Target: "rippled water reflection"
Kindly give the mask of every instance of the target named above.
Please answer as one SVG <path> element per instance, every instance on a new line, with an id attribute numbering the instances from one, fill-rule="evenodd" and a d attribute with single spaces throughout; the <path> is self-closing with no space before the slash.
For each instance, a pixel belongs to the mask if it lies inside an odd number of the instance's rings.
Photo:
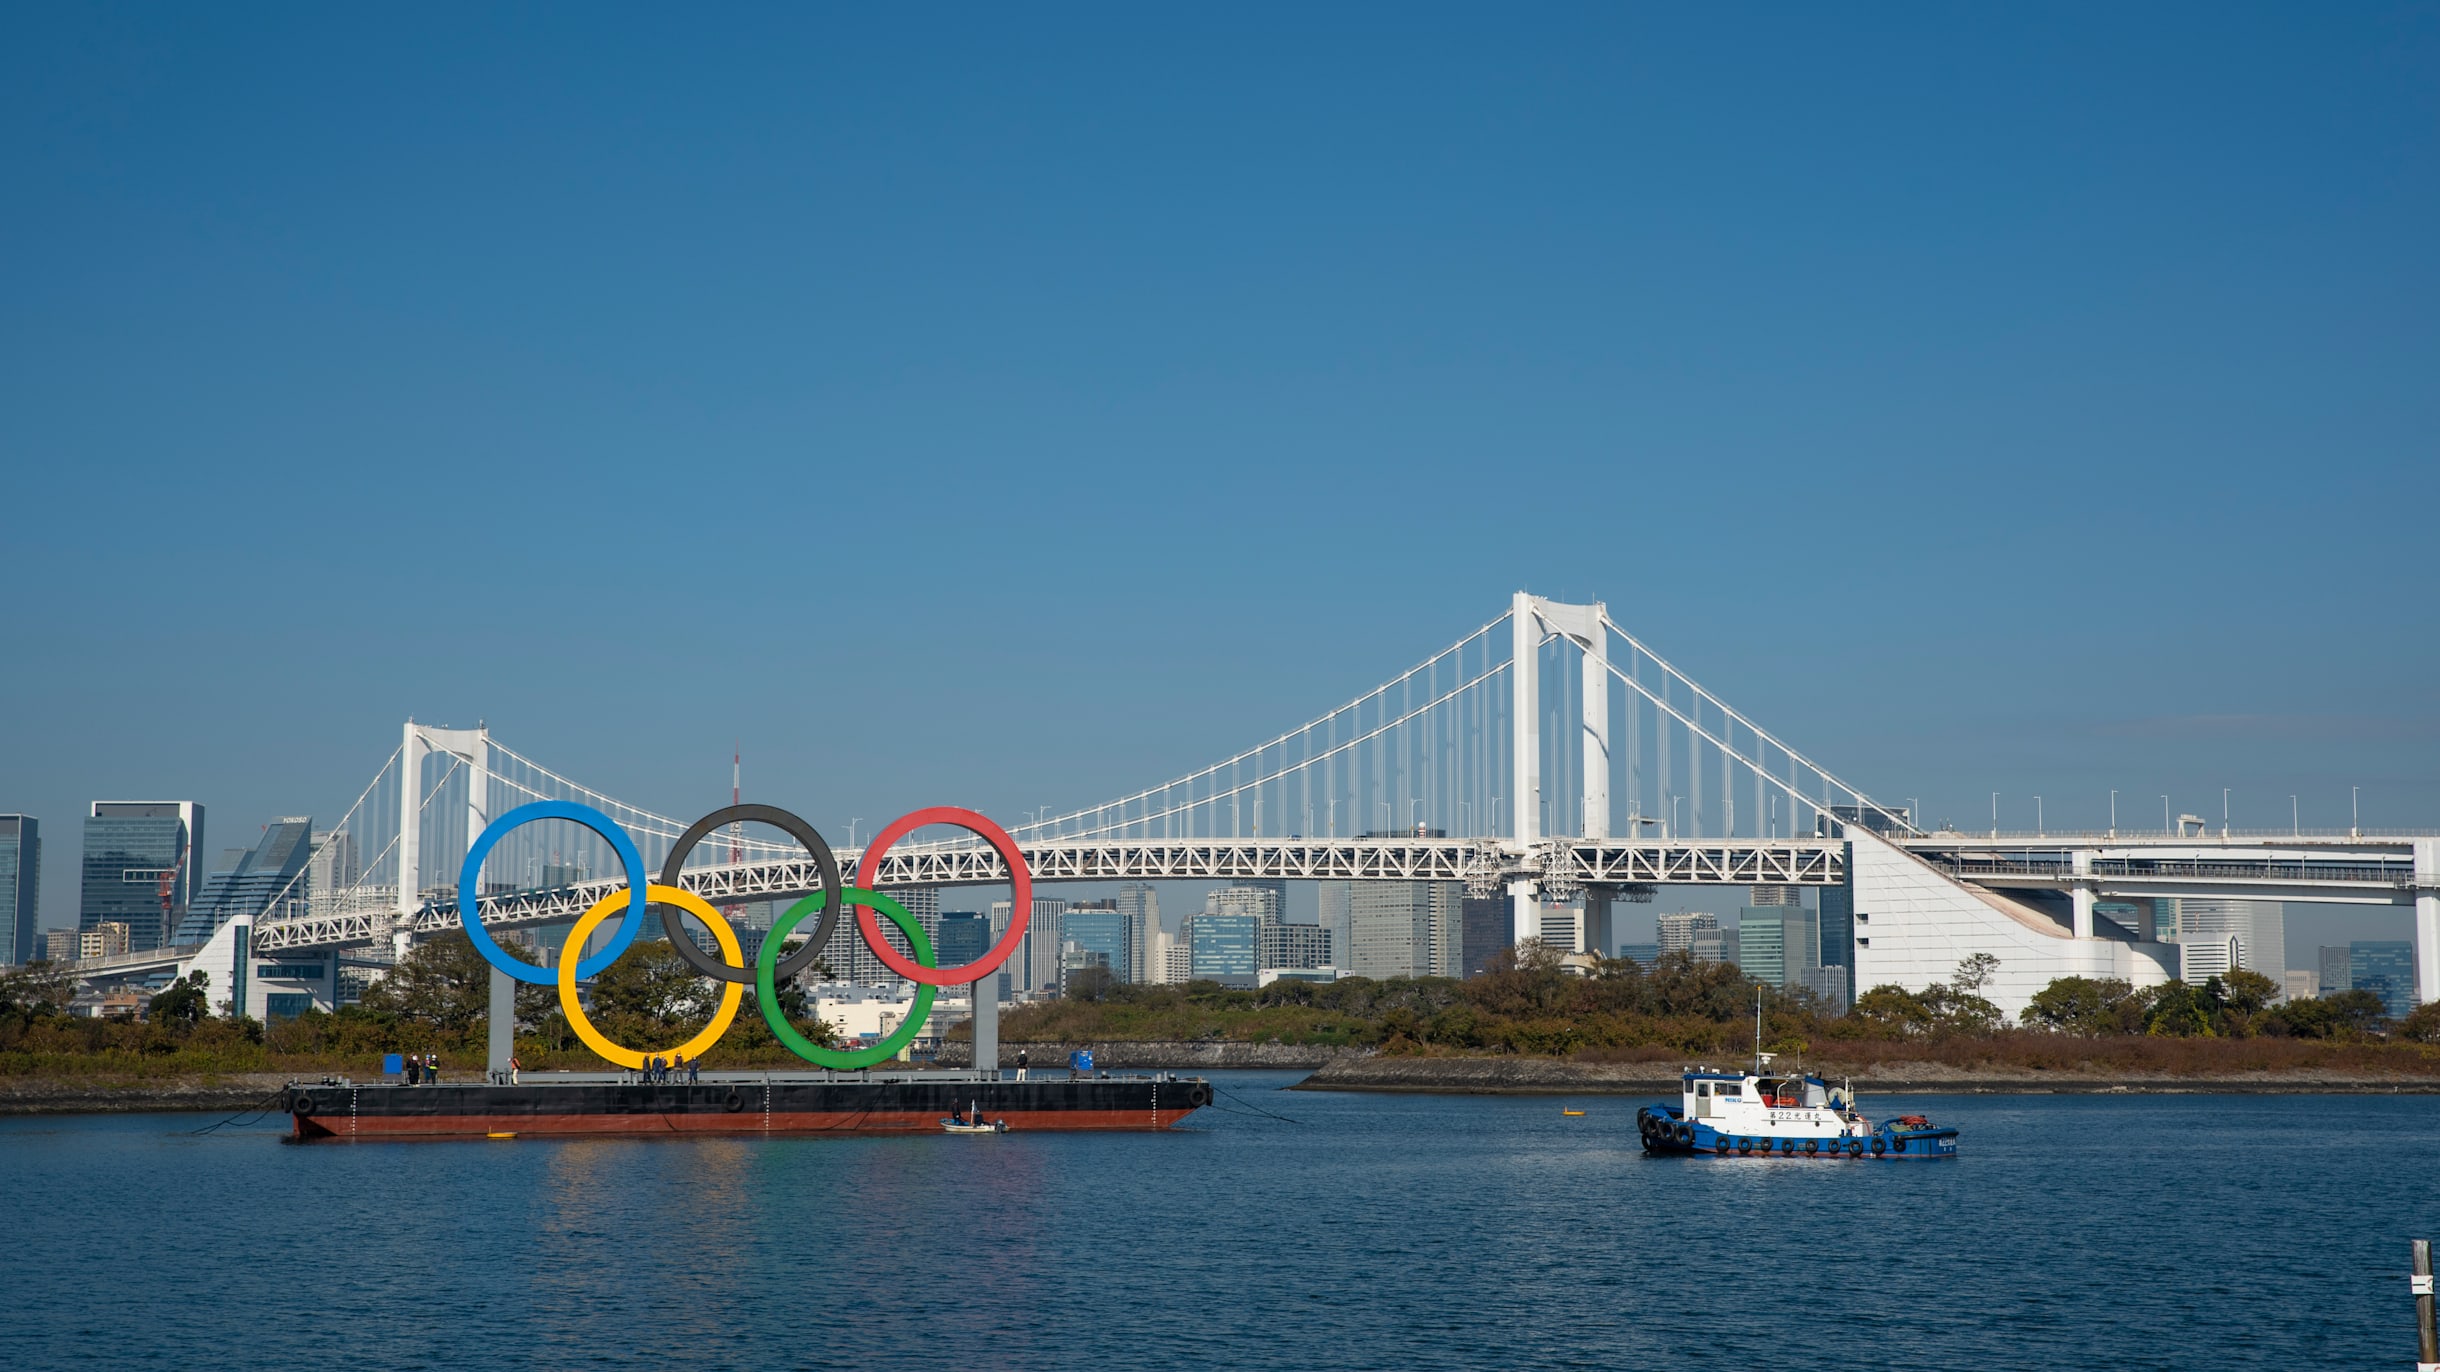
<path id="1" fill-rule="evenodd" d="M 191 1136 L 207 1116 L 0 1120 L 0 1207 L 12 1220 L 0 1271 L 0 1368 L 301 1365 L 370 1368 L 958 1365 L 976 1367 L 1791 1367 L 1824 1361 L 1974 1367 L 2401 1367 L 2414 1362 L 2405 1240 L 2440 1234 L 2440 1098 L 1986 1097 L 1867 1100 L 1881 1114 L 1917 1107 L 1966 1130 L 1958 1162 L 1912 1165 L 1647 1159 L 1636 1145 L 1632 1101 L 1593 1098 L 1571 1119 L 1556 1099 L 1274 1094 L 1293 1074 L 1221 1074 L 1233 1097 L 1297 1120 L 1206 1110 L 1171 1135 L 938 1137 L 886 1140 L 532 1141 L 282 1147 L 264 1130 Z"/>

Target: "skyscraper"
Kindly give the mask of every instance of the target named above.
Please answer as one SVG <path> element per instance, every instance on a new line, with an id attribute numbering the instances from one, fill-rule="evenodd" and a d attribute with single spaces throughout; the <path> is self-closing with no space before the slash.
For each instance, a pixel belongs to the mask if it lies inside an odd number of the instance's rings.
<path id="1" fill-rule="evenodd" d="M 1333 965 L 1329 933 L 1317 925 L 1265 919 L 1259 928 L 1258 969 L 1314 969 Z"/>
<path id="2" fill-rule="evenodd" d="M 1582 910 L 1572 901 L 1553 901 L 1544 899 L 1537 901 L 1538 925 L 1538 941 L 1546 950 L 1563 955 L 1589 951 L 1582 924 Z"/>
<path id="3" fill-rule="evenodd" d="M 1353 975 L 1381 979 L 1455 973 L 1456 967 L 1435 967 L 1436 931 L 1444 925 L 1454 928 L 1459 914 L 1463 889 L 1460 884 L 1412 881 L 1368 881 L 1349 884 L 1349 945 L 1339 964 Z M 1454 953 L 1454 937 L 1446 940 Z"/>
<path id="4" fill-rule="evenodd" d="M 306 872 L 312 852 L 311 817 L 286 817 L 266 827 L 262 840 L 253 848 L 241 852 L 233 864 L 210 875 L 171 937 L 172 945 L 201 944 L 232 917 L 261 918 L 276 900 L 302 907 L 308 895 Z"/>
<path id="5" fill-rule="evenodd" d="M 1138 951 L 1133 947 L 1134 919 L 1114 901 L 1072 903 L 1058 917 L 1063 970 L 1072 966 L 1068 955 L 1080 951 L 1090 955 L 1121 981 L 1131 980 L 1130 969 L 1138 964 Z"/>
<path id="6" fill-rule="evenodd" d="M 86 931 L 106 922 L 126 925 L 131 951 L 162 947 L 201 889 L 205 807 L 192 802 L 96 802 L 84 823 L 83 861 L 78 928 Z"/>
<path id="7" fill-rule="evenodd" d="M 1818 957 L 1818 927 L 1811 912 L 1796 904 L 1776 904 L 1767 906 L 1746 906 L 1741 912 L 1735 961 L 1749 977 L 1768 986 L 1784 988 L 1812 988 L 1815 984 L 1814 972 L 1821 966 Z"/>
<path id="8" fill-rule="evenodd" d="M 1658 947 L 1660 954 L 1691 951 L 1696 937 L 1700 932 L 1719 929 L 1718 917 L 1708 912 L 1663 913 L 1656 917 Z"/>
<path id="9" fill-rule="evenodd" d="M 1320 882 L 1317 889 L 1319 914 L 1318 922 L 1330 935 L 1338 965 L 1345 967 L 1352 947 L 1350 920 L 1351 882 L 1341 880 Z"/>
<path id="10" fill-rule="evenodd" d="M 1460 974 L 1469 977 L 1482 974 L 1491 956 L 1512 946 L 1513 921 L 1511 900 L 1505 895 L 1478 897 L 1463 895 L 1461 890 L 1460 911 L 1461 937 Z M 1343 943 L 1334 943 L 1334 948 L 1344 948 Z M 1343 950 L 1335 955 L 1344 958 Z M 1342 932 L 1333 938 L 1343 938 Z"/>
<path id="11" fill-rule="evenodd" d="M 963 965 L 986 957 L 993 943 L 990 921 L 983 913 L 968 911 L 943 911 L 940 917 L 939 932 L 936 942 L 937 962 L 944 967 Z"/>
<path id="12" fill-rule="evenodd" d="M 2412 1012 L 2418 1002 L 2412 942 L 2402 940 L 2359 940 L 2349 944 L 2351 989 L 2371 991 L 2381 998 L 2390 1017 L 2401 1019 Z"/>
<path id="13" fill-rule="evenodd" d="M 1251 989 L 1257 985 L 1261 917 L 1253 914 L 1222 914 L 1205 911 L 1188 918 L 1186 932 L 1189 940 L 1191 980 L 1214 980 L 1225 986 Z"/>
<path id="14" fill-rule="evenodd" d="M 2185 898 L 2177 901 L 2178 942 L 2198 941 L 2220 946 L 2234 936 L 2240 949 L 2239 965 L 2277 980 L 2285 973 L 2284 906 L 2278 902 Z"/>
<path id="15" fill-rule="evenodd" d="M 855 906 L 842 916 L 819 960 L 830 969 L 836 979 L 861 985 L 888 987 L 911 985 L 881 962 L 861 934 Z M 892 886 L 882 892 L 912 915 L 935 949 L 936 965 L 953 965 L 938 956 L 941 913 L 937 888 L 925 886 Z M 876 916 L 883 934 L 898 954 L 913 957 L 912 947 L 891 918 Z M 818 916 L 799 924 L 799 929 L 809 931 L 818 925 Z"/>
<path id="16" fill-rule="evenodd" d="M 1828 967 L 1852 967 L 1854 955 L 1854 902 L 1852 882 L 1843 880 L 1840 884 L 1822 888 L 1819 897 L 1819 940 L 1821 965 Z"/>
<path id="17" fill-rule="evenodd" d="M 2325 996 L 2352 988 L 2351 965 L 2351 949 L 2346 946 L 2319 946 L 2318 951 L 2318 962 L 2320 994 Z"/>
<path id="18" fill-rule="evenodd" d="M 31 816 L 0 814 L 0 961 L 22 964 L 42 960 L 47 954 L 40 941 L 38 904 L 41 850 L 38 821 Z"/>
<path id="19" fill-rule="evenodd" d="M 1157 970 L 1151 965 L 1153 937 L 1161 928 L 1157 888 L 1148 883 L 1131 883 L 1121 887 L 1115 897 L 1117 907 L 1130 923 L 1134 963 L 1123 979 L 1133 982 L 1158 981 Z"/>

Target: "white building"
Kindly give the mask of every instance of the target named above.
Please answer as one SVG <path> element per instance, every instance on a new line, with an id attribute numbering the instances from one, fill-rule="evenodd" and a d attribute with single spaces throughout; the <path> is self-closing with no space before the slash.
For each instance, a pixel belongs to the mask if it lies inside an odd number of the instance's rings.
<path id="1" fill-rule="evenodd" d="M 1994 892 L 1956 881 L 1857 824 L 1845 825 L 1854 902 L 1855 963 L 1851 985 L 1859 991 L 1887 983 L 1918 991 L 1954 977 L 1959 961 L 1978 952 L 1996 957 L 1998 965 L 1982 992 L 2011 1023 L 2036 994 L 2060 977 L 2115 978 L 2139 988 L 2161 984 L 2179 972 L 2178 949 L 2172 945 L 2077 935 L 2071 927 L 2037 909 Z"/>
<path id="2" fill-rule="evenodd" d="M 1661 954 L 1691 951 L 1696 933 L 1701 931 L 1719 929 L 1718 917 L 1708 912 L 1676 912 L 1657 915 L 1657 946 Z"/>
<path id="3" fill-rule="evenodd" d="M 2177 901 L 2177 942 L 2223 943 L 2232 936 L 2240 943 L 2240 966 L 2280 981 L 2287 970 L 2284 937 L 2284 905 L 2279 902 L 2246 900 L 2185 898 Z"/>
<path id="4" fill-rule="evenodd" d="M 1430 975 L 1457 976 L 1463 885 L 1451 882 L 1369 881 L 1346 884 L 1348 939 L 1343 953 L 1333 939 L 1333 960 L 1350 975 L 1381 979 Z"/>

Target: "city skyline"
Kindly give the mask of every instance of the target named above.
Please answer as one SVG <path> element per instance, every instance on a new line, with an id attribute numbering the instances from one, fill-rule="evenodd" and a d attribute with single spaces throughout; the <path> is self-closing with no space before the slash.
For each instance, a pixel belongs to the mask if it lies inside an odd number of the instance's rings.
<path id="1" fill-rule="evenodd" d="M 826 829 L 948 797 L 1004 819 L 1123 792 L 1270 735 L 1471 627 L 1514 587 L 1591 600 L 1843 777 L 1932 821 L 2058 827 L 2190 812 L 2252 828 L 2368 826 L 2440 826 L 2440 725 L 2424 556 L 2367 512 L 2431 506 L 2436 269 L 2416 230 L 2436 209 L 2429 15 L 2145 11 L 2068 23 L 2012 14 L 1926 14 L 1908 22 L 1573 10 L 1526 29 L 1452 11 L 1413 13 L 1395 54 L 1350 18 L 1312 17 L 1291 60 L 1214 16 L 968 16 L 961 44 L 909 16 L 755 14 L 718 36 L 605 21 L 597 48 L 568 49 L 519 19 L 486 31 L 343 13 L 262 32 L 197 23 L 143 61 L 151 19 L 40 12 L 0 56 L 17 211 L 0 224 L 12 309 L 0 335 L 12 479 L 15 671 L 0 682 L 0 809 L 44 822 L 43 925 L 74 919 L 78 820 L 95 799 L 190 795 L 242 835 L 285 814 L 338 815 L 406 717 L 492 726 L 594 786 L 678 814 L 726 800 L 730 749 L 743 740 L 747 790 Z M 664 93 L 682 146 L 602 140 L 637 63 L 665 56 L 729 75 Z M 1224 558 L 1190 556 L 1212 510 L 1257 533 Z M 2394 935 L 2402 915 L 2357 910 L 2310 937 Z M 437 63 L 458 74 L 447 111 L 415 95 Z M 618 642 L 657 645 L 651 667 L 604 667 Z M 175 604 L 135 629 L 100 606 Z M 661 556 L 616 555 L 649 529 Z"/>

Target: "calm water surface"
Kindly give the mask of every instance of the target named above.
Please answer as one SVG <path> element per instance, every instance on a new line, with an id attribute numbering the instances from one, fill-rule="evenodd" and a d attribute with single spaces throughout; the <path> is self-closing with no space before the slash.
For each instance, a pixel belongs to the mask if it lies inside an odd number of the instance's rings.
<path id="1" fill-rule="evenodd" d="M 191 1135 L 209 1116 L 1 1120 L 0 1368 L 289 1366 L 323 1368 L 964 1367 L 1796 1367 L 1803 1366 L 2412 1368 L 2407 1238 L 2440 1235 L 2440 1100 L 2432 1097 L 1867 1097 L 1877 1115 L 1917 1108 L 1965 1129 L 1959 1161 L 1905 1165 L 1646 1159 L 1637 1145 L 1631 1101 L 1496 1098 L 1283 1093 L 1296 1074 L 1219 1074 L 1230 1095 L 1173 1134 L 868 1140 L 488 1142 L 282 1147 L 266 1129 Z"/>

